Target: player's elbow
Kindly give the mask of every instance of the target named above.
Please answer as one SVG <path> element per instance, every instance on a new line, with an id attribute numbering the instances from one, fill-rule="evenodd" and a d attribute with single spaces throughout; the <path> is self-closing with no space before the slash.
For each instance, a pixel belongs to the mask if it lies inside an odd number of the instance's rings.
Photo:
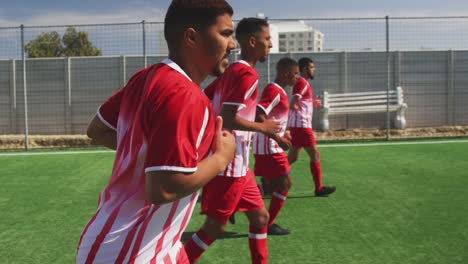
<path id="1" fill-rule="evenodd" d="M 169 203 L 174 201 L 177 199 L 177 195 L 171 192 L 166 191 L 162 188 L 158 188 L 157 190 L 147 190 L 147 197 L 149 201 L 153 204 L 157 205 L 161 205 Z"/>

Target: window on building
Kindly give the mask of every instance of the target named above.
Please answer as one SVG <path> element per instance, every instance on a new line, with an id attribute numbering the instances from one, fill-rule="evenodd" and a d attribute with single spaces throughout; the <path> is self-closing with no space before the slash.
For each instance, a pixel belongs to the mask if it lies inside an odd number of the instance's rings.
<path id="1" fill-rule="evenodd" d="M 297 49 L 299 50 L 297 51 L 303 51 L 303 48 L 301 47 Z"/>
<path id="2" fill-rule="evenodd" d="M 286 38 L 286 34 L 279 34 L 279 38 L 282 39 Z"/>
<path id="3" fill-rule="evenodd" d="M 298 36 L 298 37 L 302 38 L 303 37 L 303 33 L 299 33 Z"/>
<path id="4" fill-rule="evenodd" d="M 312 51 L 314 49 L 312 47 L 308 47 L 307 49 L 308 51 Z"/>
<path id="5" fill-rule="evenodd" d="M 280 46 L 279 51 L 282 52 L 287 52 L 287 51 L 286 47 L 282 46 Z"/>
<path id="6" fill-rule="evenodd" d="M 296 34 L 292 33 L 291 32 L 290 37 L 295 37 L 295 35 Z"/>
<path id="7" fill-rule="evenodd" d="M 289 41 L 289 45 L 291 46 L 294 46 L 294 41 Z"/>

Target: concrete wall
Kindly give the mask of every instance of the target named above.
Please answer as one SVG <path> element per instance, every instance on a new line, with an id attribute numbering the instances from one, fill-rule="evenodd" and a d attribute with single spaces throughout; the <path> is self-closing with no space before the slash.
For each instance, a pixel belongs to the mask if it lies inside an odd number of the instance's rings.
<path id="1" fill-rule="evenodd" d="M 140 57 L 95 57 L 91 58 L 79 58 L 33 59 L 27 60 L 27 88 L 29 128 L 30 134 L 84 134 L 87 124 L 103 101 L 116 90 L 124 85 L 135 72 L 144 67 L 144 59 Z M 413 51 L 411 52 L 391 52 L 390 57 L 390 82 L 392 90 L 399 85 L 403 87 L 405 99 L 408 105 L 407 118 L 408 127 L 427 127 L 447 125 L 468 125 L 468 51 Z M 275 64 L 280 58 L 287 56 L 297 59 L 304 56 L 311 57 L 317 64 L 316 78 L 311 82 L 315 93 L 319 95 L 326 91 L 331 93 L 346 92 L 381 91 L 387 89 L 387 57 L 385 52 L 349 52 L 345 53 L 302 53 L 272 54 L 268 62 L 258 64 L 257 69 L 259 73 L 261 90 L 267 84 L 268 76 L 272 82 L 275 76 Z M 17 134 L 24 133 L 24 98 L 22 64 L 20 60 L 0 61 L 0 134 Z M 386 123 L 386 113 L 382 114 L 366 114 L 331 116 L 330 129 L 373 128 L 384 128 Z M 164 57 L 148 56 L 148 66 L 161 61 Z M 315 118 L 314 125 L 318 125 Z"/>

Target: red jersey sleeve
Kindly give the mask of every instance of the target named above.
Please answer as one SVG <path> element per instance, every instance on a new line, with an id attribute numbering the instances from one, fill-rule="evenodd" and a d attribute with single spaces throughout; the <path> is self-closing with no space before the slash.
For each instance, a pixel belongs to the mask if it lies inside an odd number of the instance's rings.
<path id="1" fill-rule="evenodd" d="M 147 119 L 149 123 L 146 133 L 148 141 L 147 144 L 148 149 L 145 164 L 145 172 L 158 171 L 175 171 L 179 172 L 192 173 L 196 171 L 198 161 L 208 153 L 200 153 L 199 152 L 199 147 L 203 141 L 205 152 L 210 149 L 205 145 L 211 145 L 213 135 L 212 120 L 213 116 L 207 100 L 200 100 L 199 96 L 194 96 L 187 91 L 185 94 L 172 97 L 159 107 L 155 107 L 149 106 Z"/>
<path id="2" fill-rule="evenodd" d="M 293 88 L 292 94 L 294 95 L 292 96 L 299 96 L 299 98 L 303 98 L 301 97 L 306 93 L 308 86 L 308 84 L 306 80 L 302 78 L 298 78 L 297 82 L 296 83 Z"/>
<path id="3" fill-rule="evenodd" d="M 263 91 L 262 94 L 261 98 L 258 104 L 258 108 L 259 107 L 268 115 L 271 111 L 280 101 L 280 96 L 279 91 L 269 84 Z"/>
<path id="4" fill-rule="evenodd" d="M 124 89 L 122 88 L 117 91 L 102 104 L 97 112 L 97 115 L 100 120 L 111 129 L 116 130 L 118 121 L 118 118 L 120 110 L 120 105 Z"/>
<path id="5" fill-rule="evenodd" d="M 245 101 L 249 99 L 255 91 L 257 87 L 258 83 L 258 76 L 250 70 L 243 70 L 236 78 L 238 79 L 234 86 L 231 90 L 229 94 L 224 98 L 224 104 L 237 105 L 241 106 L 242 104 L 245 108 Z"/>

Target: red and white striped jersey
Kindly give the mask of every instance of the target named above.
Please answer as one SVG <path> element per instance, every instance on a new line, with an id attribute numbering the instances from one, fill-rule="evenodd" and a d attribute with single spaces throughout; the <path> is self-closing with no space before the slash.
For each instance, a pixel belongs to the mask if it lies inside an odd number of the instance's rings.
<path id="1" fill-rule="evenodd" d="M 291 110 L 289 116 L 289 127 L 302 128 L 312 128 L 313 103 L 313 95 L 312 88 L 308 81 L 302 77 L 297 79 L 295 86 L 293 87 L 292 96 L 297 96 L 300 98 L 297 102 L 298 110 Z"/>
<path id="2" fill-rule="evenodd" d="M 281 130 L 278 134 L 283 137 L 287 127 L 289 106 L 288 98 L 287 94 L 282 87 L 275 83 L 271 83 L 264 88 L 261 98 L 258 104 L 258 107 L 262 108 L 267 115 L 267 118 L 271 119 L 275 119 L 279 121 L 281 126 Z M 256 155 L 267 155 L 284 152 L 277 142 L 265 135 L 261 133 L 255 133 L 253 143 L 253 153 Z"/>
<path id="3" fill-rule="evenodd" d="M 197 163 L 208 154 L 214 135 L 214 117 L 210 109 L 209 101 L 178 65 L 168 59 L 162 63 L 151 66 L 135 74 L 126 86 L 115 93 L 100 108 L 97 114 L 101 121 L 117 132 L 117 149 L 111 179 L 100 195 L 97 212 L 88 223 L 82 233 L 77 251 L 76 263 L 175 263 L 182 246 L 180 238 L 188 223 L 198 196 L 198 192 L 168 204 L 154 205 L 148 200 L 145 190 L 145 177 L 147 172 L 164 171 L 171 171 L 191 173 L 197 171 Z"/>
<path id="4" fill-rule="evenodd" d="M 203 91 L 212 102 L 213 112 L 218 115 L 223 105 L 234 105 L 238 106 L 238 116 L 249 121 L 255 121 L 256 109 L 258 94 L 258 73 L 246 62 L 241 60 L 234 63 L 227 68 L 223 76 L 219 77 Z M 246 176 L 249 164 L 249 152 L 252 132 L 246 131 L 233 130 L 232 132 L 236 139 L 236 151 L 235 156 L 224 172 L 217 176 L 238 177 Z"/>

